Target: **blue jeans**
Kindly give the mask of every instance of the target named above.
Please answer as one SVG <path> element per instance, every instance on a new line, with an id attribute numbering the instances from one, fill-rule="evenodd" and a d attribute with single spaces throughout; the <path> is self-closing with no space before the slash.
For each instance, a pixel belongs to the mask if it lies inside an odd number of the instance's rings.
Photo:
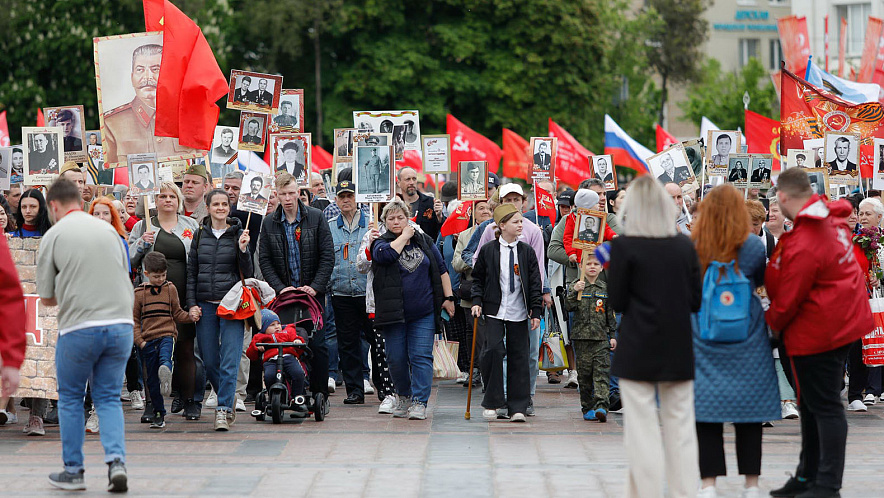
<path id="1" fill-rule="evenodd" d="M 149 391 L 153 412 L 160 412 L 163 416 L 167 415 L 164 406 L 164 400 L 160 390 L 158 372 L 158 368 L 163 365 L 167 366 L 170 370 L 173 368 L 172 361 L 172 357 L 174 349 L 174 338 L 171 336 L 167 336 L 148 341 L 141 351 L 146 370 L 146 386 Z"/>
<path id="2" fill-rule="evenodd" d="M 233 411 L 235 404 L 235 396 L 236 382 L 244 337 L 244 323 L 240 320 L 225 320 L 216 315 L 218 304 L 206 302 L 198 302 L 202 315 L 196 326 L 196 335 L 205 368 L 207 378 L 218 395 L 218 410 Z"/>
<path id="3" fill-rule="evenodd" d="M 433 345 L 435 333 L 435 318 L 432 313 L 420 318 L 409 322 L 382 326 L 382 331 L 385 339 L 386 353 L 395 391 L 398 395 L 427 404 L 430 395 L 433 377 Z"/>
<path id="4" fill-rule="evenodd" d="M 63 459 L 66 472 L 78 473 L 84 466 L 83 446 L 85 437 L 85 417 L 83 406 L 87 381 L 90 385 L 92 398 L 101 422 L 100 438 L 105 452 L 105 462 L 109 463 L 118 458 L 125 462 L 124 416 L 119 394 L 123 381 L 126 365 L 131 355 L 133 340 L 133 325 L 119 324 L 87 328 L 67 333 L 58 338 L 55 356 L 59 399 L 58 406 Z"/>

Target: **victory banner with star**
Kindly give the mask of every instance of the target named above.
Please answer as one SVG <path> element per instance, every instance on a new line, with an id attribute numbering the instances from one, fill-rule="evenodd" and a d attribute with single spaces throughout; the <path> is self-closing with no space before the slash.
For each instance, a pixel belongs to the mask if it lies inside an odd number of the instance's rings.
<path id="1" fill-rule="evenodd" d="M 781 120 L 780 135 L 781 153 L 791 149 L 804 149 L 803 141 L 807 139 L 823 138 L 827 132 L 850 133 L 858 133 L 860 137 L 859 158 L 862 178 L 872 177 L 874 162 L 874 149 L 873 142 L 875 138 L 884 138 L 884 107 L 878 102 L 851 104 L 811 84 L 788 71 L 783 69 L 781 73 Z"/>

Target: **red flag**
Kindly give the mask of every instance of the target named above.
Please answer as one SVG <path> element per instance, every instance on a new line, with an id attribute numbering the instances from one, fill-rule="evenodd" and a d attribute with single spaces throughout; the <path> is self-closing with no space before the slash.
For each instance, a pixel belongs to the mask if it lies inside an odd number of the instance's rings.
<path id="1" fill-rule="evenodd" d="M 780 139 L 780 122 L 771 119 L 751 111 L 745 109 L 745 137 L 747 145 L 747 151 L 750 153 L 773 154 L 773 158 L 772 171 L 780 171 L 780 156 L 778 151 L 778 147 Z"/>
<path id="2" fill-rule="evenodd" d="M 332 169 L 333 156 L 323 148 L 316 145 L 312 145 L 312 152 L 311 157 L 312 167 L 312 171 L 316 172 L 320 172 L 325 169 Z"/>
<path id="3" fill-rule="evenodd" d="M 777 20 L 777 25 L 783 54 L 786 64 L 786 68 L 790 71 L 803 75 L 807 65 L 808 58 L 811 52 L 810 47 L 807 26 L 807 22 L 805 17 L 788 16 Z"/>
<path id="4" fill-rule="evenodd" d="M 0 146 L 5 147 L 10 146 L 10 138 L 6 116 L 6 110 L 0 112 Z"/>
<path id="5" fill-rule="evenodd" d="M 880 48 L 882 33 L 884 33 L 884 23 L 881 19 L 869 16 L 866 31 L 858 77 L 857 82 L 873 82 L 875 74 L 880 69 L 876 68 L 881 54 Z"/>
<path id="6" fill-rule="evenodd" d="M 661 126 L 658 124 L 655 125 L 656 135 L 656 146 L 657 152 L 661 152 L 673 144 L 680 143 L 678 140 Z"/>
<path id="7" fill-rule="evenodd" d="M 37 108 L 37 115 L 36 126 L 39 127 L 44 127 L 46 126 L 43 112 L 41 108 Z"/>
<path id="8" fill-rule="evenodd" d="M 212 51 L 199 27 L 168 0 L 143 0 L 145 15 L 145 26 L 148 31 L 163 31 L 163 55 L 157 87 L 156 136 L 178 137 L 180 145 L 205 150 L 210 148 L 214 130 L 220 111 L 215 102 L 228 92 L 227 80 L 219 67 Z"/>
<path id="9" fill-rule="evenodd" d="M 542 188 L 537 184 L 535 182 L 534 189 L 535 193 L 536 215 L 539 217 L 544 216 L 554 221 L 556 220 L 556 208 L 554 199 L 551 193 Z"/>
<path id="10" fill-rule="evenodd" d="M 503 148 L 503 168 L 502 173 L 504 177 L 511 178 L 518 178 L 528 180 L 531 164 L 528 153 L 529 142 L 516 133 L 506 128 L 503 128 L 502 136 Z"/>
<path id="11" fill-rule="evenodd" d="M 589 155 L 595 155 L 583 146 L 569 133 L 550 118 L 549 123 L 549 136 L 558 138 L 555 172 L 557 178 L 568 185 L 577 186 L 581 181 L 590 177 Z"/>
<path id="12" fill-rule="evenodd" d="M 460 161 L 483 160 L 488 162 L 488 172 L 498 172 L 502 153 L 501 149 L 496 143 L 471 129 L 459 121 L 453 115 L 447 114 L 447 132 L 451 137 L 451 165 L 452 173 L 456 172 Z"/>
<path id="13" fill-rule="evenodd" d="M 443 237 L 461 232 L 469 228 L 472 216 L 472 209 L 473 201 L 467 201 L 459 204 L 453 213 L 452 212 L 440 228 L 440 235 Z"/>
<path id="14" fill-rule="evenodd" d="M 788 71 L 782 70 L 782 77 L 780 147 L 783 152 L 792 149 L 803 149 L 803 139 L 823 138 L 825 132 L 830 131 L 861 134 L 861 143 L 859 153 L 859 161 L 862 177 L 870 179 L 873 169 L 874 149 L 873 138 L 884 138 L 884 126 L 881 121 L 884 117 L 884 106 L 878 102 L 871 103 L 851 104 L 811 84 Z"/>
<path id="15" fill-rule="evenodd" d="M 846 51 L 847 29 L 847 22 L 846 18 L 841 18 L 839 44 L 839 64 L 838 77 L 844 78 L 844 69 L 847 64 L 845 55 Z M 854 70 L 851 66 L 851 71 L 855 71 Z"/>
<path id="16" fill-rule="evenodd" d="M 397 170 L 405 167 L 409 167 L 420 173 L 422 170 L 422 160 L 420 151 L 410 150 L 405 150 L 403 153 L 403 159 L 395 162 Z"/>

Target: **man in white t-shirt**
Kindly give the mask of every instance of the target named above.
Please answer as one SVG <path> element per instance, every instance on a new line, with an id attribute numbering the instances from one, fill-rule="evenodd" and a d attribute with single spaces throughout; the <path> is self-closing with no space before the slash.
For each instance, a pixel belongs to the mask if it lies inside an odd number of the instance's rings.
<path id="1" fill-rule="evenodd" d="M 64 471 L 49 475 L 52 486 L 69 490 L 84 490 L 84 413 L 82 405 L 87 379 L 90 384 L 93 401 L 100 420 L 109 480 L 108 491 L 117 492 L 127 491 L 123 411 L 119 395 L 121 383 L 133 344 L 133 310 L 134 295 L 128 274 L 129 264 L 127 245 L 111 225 L 82 211 L 82 199 L 76 186 L 68 180 L 59 179 L 50 186 L 46 197 L 50 212 L 57 223 L 42 237 L 37 262 L 37 290 L 43 305 L 58 306 L 58 337 L 55 357 L 59 399 L 58 407 Z"/>

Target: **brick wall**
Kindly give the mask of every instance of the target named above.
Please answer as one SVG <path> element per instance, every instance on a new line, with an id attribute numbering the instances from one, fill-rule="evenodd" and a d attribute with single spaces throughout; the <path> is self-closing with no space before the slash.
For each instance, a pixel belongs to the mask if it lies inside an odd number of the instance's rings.
<path id="1" fill-rule="evenodd" d="M 20 386 L 16 393 L 17 397 L 32 397 L 50 399 L 58 399 L 57 392 L 55 365 L 55 348 L 57 337 L 57 308 L 43 305 L 36 296 L 36 262 L 41 238 L 30 238 L 24 239 L 14 238 L 9 240 L 9 246 L 21 280 L 26 300 L 28 330 L 26 355 L 20 370 L 21 379 Z"/>

